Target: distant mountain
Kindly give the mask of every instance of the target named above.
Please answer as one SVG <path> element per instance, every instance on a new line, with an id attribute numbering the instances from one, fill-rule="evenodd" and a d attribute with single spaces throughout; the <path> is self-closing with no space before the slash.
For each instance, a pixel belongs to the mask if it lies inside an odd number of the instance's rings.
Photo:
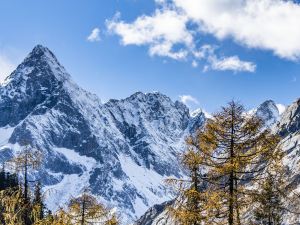
<path id="1" fill-rule="evenodd" d="M 38 45 L 6 80 L 0 87 L 0 162 L 7 160 L 17 152 L 22 150 L 22 144 L 25 140 L 43 153 L 44 157 L 40 171 L 30 176 L 41 178 L 45 191 L 49 190 L 47 198 L 47 204 L 50 209 L 54 210 L 66 203 L 71 196 L 76 196 L 86 187 L 90 188 L 92 193 L 106 203 L 118 208 L 127 221 L 133 221 L 142 215 L 147 209 L 155 204 L 170 200 L 173 196 L 164 186 L 163 180 L 169 176 L 180 177 L 185 175 L 177 159 L 179 153 L 185 149 L 184 140 L 186 136 L 205 123 L 204 113 L 200 113 L 191 118 L 188 108 L 180 102 L 174 102 L 166 96 L 160 93 L 145 93 L 138 92 L 123 100 L 111 100 L 103 104 L 97 96 L 84 90 L 72 81 L 71 77 L 48 48 Z"/>
<path id="2" fill-rule="evenodd" d="M 282 115 L 278 125 L 277 125 L 279 132 L 281 135 L 281 136 L 285 137 L 292 134 L 298 134 L 300 131 L 300 99 L 297 100 L 289 106 L 287 108 L 283 114 Z"/>
<path id="3" fill-rule="evenodd" d="M 270 127 L 271 126 L 275 124 L 280 119 L 280 115 L 282 114 L 284 110 L 284 106 L 280 104 L 276 104 L 273 100 L 267 100 L 262 103 L 256 108 L 253 109 L 248 112 L 250 116 L 253 115 L 257 116 L 263 120 L 266 126 Z"/>

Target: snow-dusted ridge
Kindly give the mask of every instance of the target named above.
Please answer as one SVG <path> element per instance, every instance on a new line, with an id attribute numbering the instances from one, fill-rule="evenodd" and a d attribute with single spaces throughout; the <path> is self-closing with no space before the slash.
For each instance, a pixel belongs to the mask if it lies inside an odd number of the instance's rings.
<path id="1" fill-rule="evenodd" d="M 97 96 L 86 91 L 73 82 L 71 77 L 48 48 L 38 45 L 32 51 L 0 87 L 0 161 L 4 161 L 12 157 L 15 152 L 22 150 L 19 143 L 25 140 L 30 141 L 34 147 L 43 152 L 44 160 L 40 171 L 31 175 L 41 178 L 47 195 L 47 205 L 53 210 L 64 205 L 71 196 L 77 196 L 86 186 L 102 201 L 118 209 L 123 217 L 123 221 L 134 221 L 153 205 L 171 199 L 173 195 L 165 188 L 164 181 L 168 176 L 180 177 L 184 174 L 177 160 L 177 156 L 184 148 L 184 140 L 194 127 L 201 126 L 205 120 L 204 114 L 199 114 L 196 118 L 191 118 L 188 108 L 183 104 L 157 92 L 151 93 L 144 93 L 138 92 L 125 99 L 119 100 L 111 100 L 103 104 Z"/>
<path id="2" fill-rule="evenodd" d="M 43 152 L 44 160 L 40 171 L 31 175 L 41 179 L 47 194 L 47 205 L 54 210 L 66 203 L 70 197 L 78 195 L 86 187 L 104 203 L 117 208 L 123 217 L 124 224 L 136 220 L 151 206 L 172 199 L 172 193 L 165 188 L 164 181 L 168 176 L 179 177 L 184 176 L 184 171 L 179 167 L 178 156 L 185 148 L 185 137 L 193 133 L 204 124 L 207 117 L 205 111 L 201 110 L 191 115 L 187 107 L 179 101 L 173 101 L 168 97 L 158 92 L 148 93 L 137 92 L 127 98 L 119 100 L 110 100 L 104 103 L 95 95 L 84 90 L 78 86 L 50 50 L 45 47 L 38 45 L 7 79 L 0 87 L 0 163 L 12 157 L 15 152 L 23 150 L 20 144 L 23 140 L 30 141 L 34 147 Z M 299 114 L 300 109 L 298 101 L 288 107 L 282 115 L 274 102 L 269 102 L 255 111 L 260 113 L 272 124 L 280 120 L 276 128 L 282 135 L 288 139 L 288 134 L 296 134 L 299 130 Z M 297 155 L 293 146 L 297 145 L 298 136 L 293 136 L 288 145 L 287 149 Z M 296 166 L 298 159 L 294 158 Z"/>
<path id="3" fill-rule="evenodd" d="M 272 100 L 268 100 L 261 104 L 258 108 L 252 110 L 247 114 L 251 115 L 255 114 L 261 117 L 265 121 L 266 125 L 271 127 L 274 132 L 279 134 L 282 138 L 282 139 L 279 145 L 286 154 L 283 159 L 283 164 L 287 167 L 289 172 L 285 178 L 288 186 L 293 187 L 293 191 L 299 194 L 300 192 L 300 179 L 299 181 L 300 171 L 299 165 L 300 163 L 300 99 L 298 99 L 289 106 L 285 107 L 277 104 Z M 137 221 L 136 225 L 173 225 L 175 224 L 173 220 L 167 212 L 165 203 L 152 207 Z M 299 214 L 288 213 L 287 210 L 283 216 L 283 225 L 298 224 L 300 220 Z M 159 211 L 154 209 L 159 207 Z M 291 212 L 295 209 L 290 208 Z M 290 207 L 288 203 L 286 207 Z"/>

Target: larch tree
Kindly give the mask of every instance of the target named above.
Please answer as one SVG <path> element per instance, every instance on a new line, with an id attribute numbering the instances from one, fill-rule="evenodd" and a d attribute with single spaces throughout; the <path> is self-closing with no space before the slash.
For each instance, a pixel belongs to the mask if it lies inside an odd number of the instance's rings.
<path id="1" fill-rule="evenodd" d="M 21 174 L 23 179 L 23 190 L 18 190 L 23 194 L 23 198 L 19 200 L 23 201 L 24 208 L 22 208 L 23 217 L 24 225 L 31 225 L 33 221 L 32 214 L 31 216 L 32 210 L 32 204 L 29 192 L 30 187 L 29 186 L 29 182 L 34 182 L 29 180 L 29 175 L 32 171 L 33 172 L 39 168 L 41 164 L 42 158 L 42 153 L 39 151 L 31 147 L 31 145 L 24 141 L 21 146 L 22 147 L 20 151 L 16 154 L 16 156 L 7 162 L 8 164 L 11 168 L 13 170 L 17 173 Z M 20 212 L 15 212 L 18 213 Z"/>
<path id="2" fill-rule="evenodd" d="M 18 178 L 16 174 L 12 174 L 8 172 L 5 172 L 4 166 L 2 170 L 0 173 L 0 222 L 1 224 L 5 224 L 11 220 L 8 218 L 12 218 L 13 213 L 21 209 L 22 212 L 22 194 L 20 189 L 19 188 Z M 20 220 L 21 217 L 19 213 L 19 215 L 18 214 Z"/>
<path id="3" fill-rule="evenodd" d="M 282 152 L 280 146 L 274 151 L 277 151 L 277 155 L 278 157 L 273 160 L 266 169 L 260 180 L 257 181 L 255 185 L 256 189 L 253 194 L 252 197 L 254 209 L 253 211 L 254 215 L 254 220 L 252 224 L 278 225 L 282 224 L 282 218 L 285 211 L 286 213 L 286 208 L 285 203 L 289 202 L 293 203 L 294 201 L 288 197 L 287 190 L 287 186 L 285 181 L 285 177 L 286 171 L 283 165 L 282 160 L 284 153 Z"/>
<path id="4" fill-rule="evenodd" d="M 191 192 L 203 197 L 196 207 L 201 209 L 202 213 L 200 216 L 204 215 L 211 219 L 215 219 L 207 224 L 220 224 L 239 225 L 243 224 L 241 215 L 250 204 L 252 191 L 248 190 L 247 186 L 252 182 L 259 180 L 265 169 L 277 156 L 276 147 L 280 140 L 280 138 L 265 127 L 262 119 L 254 115 L 248 115 L 242 105 L 234 101 L 231 101 L 211 118 L 206 123 L 205 127 L 194 136 L 187 139 L 188 149 L 187 156 L 191 151 L 193 155 L 186 163 L 190 172 L 190 180 L 191 184 L 188 189 L 184 189 L 180 192 L 184 195 L 186 190 L 195 190 Z M 197 180 L 198 187 L 202 183 L 204 187 L 197 190 L 193 181 Z M 189 202 L 189 197 L 185 196 L 185 205 Z M 201 170 L 201 172 L 194 173 Z"/>
<path id="5" fill-rule="evenodd" d="M 23 187 L 24 197 L 26 201 L 30 201 L 29 192 L 29 173 L 39 168 L 41 164 L 42 160 L 42 153 L 39 151 L 33 148 L 29 144 L 25 143 L 22 147 L 23 147 L 19 153 L 11 160 L 10 159 L 9 163 L 17 173 L 22 173 L 23 177 Z"/>
<path id="6" fill-rule="evenodd" d="M 248 115 L 242 105 L 232 100 L 226 107 L 224 107 L 218 112 L 214 114 L 212 119 L 208 121 L 203 131 L 199 133 L 196 142 L 191 142 L 192 146 L 196 147 L 205 159 L 203 166 L 209 167 L 206 181 L 216 185 L 222 192 L 222 202 L 226 207 L 223 211 L 229 225 L 237 224 L 241 225 L 241 213 L 249 204 L 249 196 L 252 192 L 247 190 L 247 183 L 258 180 L 263 173 L 265 168 L 276 158 L 278 153 L 275 150 L 280 140 L 278 136 L 271 133 L 271 131 L 265 127 L 262 119 L 254 115 Z"/>
<path id="7" fill-rule="evenodd" d="M 282 216 L 284 212 L 283 199 L 284 199 L 281 193 L 278 189 L 278 184 L 276 179 L 272 174 L 268 174 L 264 181 L 259 187 L 258 195 L 257 193 L 254 197 L 255 207 L 253 212 L 254 214 L 254 224 L 274 225 L 278 225 L 282 224 Z"/>
<path id="8" fill-rule="evenodd" d="M 204 159 L 195 148 L 192 147 L 187 149 L 188 150 L 181 155 L 181 162 L 183 166 L 186 170 L 188 174 L 188 179 L 177 179 L 171 178 L 166 181 L 178 194 L 177 198 L 175 198 L 175 203 L 168 207 L 168 212 L 173 218 L 176 223 L 183 225 L 193 225 L 212 224 L 216 223 L 216 218 L 218 214 L 218 210 L 220 209 L 219 201 L 215 201 L 219 198 L 217 192 L 211 191 L 213 187 L 207 182 L 203 182 L 206 176 L 202 171 L 203 167 L 200 167 L 203 165 Z"/>
<path id="9" fill-rule="evenodd" d="M 49 213 L 41 220 L 36 221 L 34 224 L 35 225 L 74 225 L 74 223 L 72 223 L 72 221 L 69 215 L 65 210 L 61 208 L 53 215 L 52 214 L 51 212 L 47 212 Z"/>
<path id="10" fill-rule="evenodd" d="M 0 194 L 1 201 L 3 208 L 3 216 L 4 224 L 9 225 L 13 225 L 17 224 L 24 225 L 31 224 L 30 219 L 27 213 L 28 213 L 29 204 L 26 204 L 24 200 L 24 196 L 22 190 L 20 189 L 21 188 L 17 189 L 8 188 L 8 189 L 1 191 Z"/>
<path id="11" fill-rule="evenodd" d="M 83 225 L 95 223 L 105 225 L 115 225 L 119 224 L 116 215 L 113 213 L 107 208 L 102 204 L 98 202 L 96 198 L 91 195 L 86 191 L 84 191 L 84 193 L 79 197 L 71 199 L 68 209 L 68 214 L 71 219 L 72 222 L 79 225 Z"/>

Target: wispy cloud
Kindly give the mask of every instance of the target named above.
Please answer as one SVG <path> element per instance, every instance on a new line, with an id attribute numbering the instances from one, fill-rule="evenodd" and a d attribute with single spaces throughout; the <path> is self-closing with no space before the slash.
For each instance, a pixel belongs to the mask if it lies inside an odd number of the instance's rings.
<path id="1" fill-rule="evenodd" d="M 252 62 L 244 61 L 240 60 L 238 56 L 234 56 L 228 57 L 218 58 L 216 56 L 209 58 L 209 60 L 208 60 L 210 64 L 206 66 L 204 70 L 206 71 L 211 69 L 214 70 L 222 71 L 226 71 L 243 72 L 241 71 L 248 72 L 255 72 L 256 68 L 256 65 Z"/>
<path id="2" fill-rule="evenodd" d="M 100 29 L 98 28 L 94 28 L 90 34 L 87 38 L 88 41 L 91 42 L 96 42 L 101 40 L 100 35 Z"/>
<path id="3" fill-rule="evenodd" d="M 282 104 L 276 104 L 277 107 L 280 115 L 284 112 L 285 112 L 286 108 L 286 106 Z"/>
<path id="4" fill-rule="evenodd" d="M 185 13 L 189 20 L 197 23 L 200 30 L 205 33 L 209 33 L 220 39 L 228 38 L 233 38 L 236 42 L 251 48 L 257 48 L 271 50 L 275 55 L 292 60 L 298 60 L 300 57 L 300 29 L 298 29 L 300 17 L 300 4 L 295 1 L 277 0 L 238 0 L 230 1 L 208 0 L 171 0 L 171 4 Z"/>
<path id="5" fill-rule="evenodd" d="M 13 71 L 16 67 L 12 61 L 5 55 L 4 54 L 0 54 L 0 83 L 4 81 L 7 76 L 10 75 L 11 71 L 12 73 Z"/>
<path id="6" fill-rule="evenodd" d="M 180 101 L 187 105 L 189 105 L 191 103 L 198 105 L 199 103 L 199 101 L 194 97 L 190 95 L 180 95 L 179 97 Z"/>
<path id="7" fill-rule="evenodd" d="M 207 63 L 204 68 L 203 71 L 205 72 L 209 70 L 225 71 L 242 72 L 255 72 L 256 68 L 256 64 L 252 62 L 248 61 L 244 61 L 242 60 L 237 56 L 224 57 L 224 56 L 221 57 L 217 55 L 216 50 L 218 48 L 217 46 L 207 45 L 203 45 L 201 48 L 196 51 L 193 52 L 194 56 L 198 59 L 206 59 Z"/>
<path id="8" fill-rule="evenodd" d="M 278 0 L 236 0 L 230 1 L 208 0 L 155 0 L 157 7 L 155 11 L 150 15 L 141 15 L 131 22 L 122 21 L 119 14 L 112 19 L 107 21 L 107 26 L 109 31 L 120 36 L 122 45 L 135 45 L 139 46 L 143 45 L 148 46 L 150 56 L 157 56 L 168 57 L 177 60 L 191 60 L 191 64 L 195 66 L 197 61 L 204 60 L 208 60 L 207 55 L 202 55 L 196 40 L 203 35 L 210 34 L 221 40 L 229 37 L 242 46 L 250 48 L 269 50 L 273 52 L 277 56 L 291 60 L 300 60 L 300 29 L 298 29 L 300 18 L 300 4 L 294 1 Z M 245 61 L 241 59 L 236 54 L 233 56 L 216 57 L 219 60 L 210 61 L 210 69 L 254 72 L 256 67 L 253 62 Z M 192 22 L 196 26 L 188 26 Z"/>
<path id="9" fill-rule="evenodd" d="M 176 11 L 169 9 L 165 9 L 163 10 L 156 10 L 154 14 L 150 16 L 143 15 L 139 17 L 132 23 L 127 23 L 120 20 L 120 16 L 119 12 L 112 20 L 107 21 L 107 28 L 113 33 L 118 34 L 121 38 L 121 43 L 124 45 L 145 45 L 149 46 L 149 54 L 153 56 L 155 55 L 168 57 L 179 60 L 185 58 L 188 54 L 188 49 L 193 47 L 193 39 L 192 35 L 188 30 L 185 25 L 188 20 L 186 16 L 180 14 Z M 177 49 L 173 49 L 176 44 L 181 44 L 182 46 Z"/>
<path id="10" fill-rule="evenodd" d="M 212 114 L 211 114 L 205 110 L 201 108 L 197 108 L 197 109 L 193 111 L 190 113 L 191 117 L 196 117 L 196 116 L 200 114 L 198 113 L 203 113 L 207 119 L 208 118 L 211 119 L 212 118 Z"/>
<path id="11" fill-rule="evenodd" d="M 193 60 L 192 63 L 192 67 L 197 68 L 198 66 L 198 62 L 195 60 Z"/>

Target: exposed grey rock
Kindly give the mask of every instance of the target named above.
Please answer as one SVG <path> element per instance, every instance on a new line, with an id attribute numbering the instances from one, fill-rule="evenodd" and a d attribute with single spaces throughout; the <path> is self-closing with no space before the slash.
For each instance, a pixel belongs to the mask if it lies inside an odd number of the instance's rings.
<path id="1" fill-rule="evenodd" d="M 205 120 L 204 114 L 191 119 L 188 108 L 178 101 L 174 102 L 166 96 L 160 93 L 150 93 L 146 94 L 138 92 L 123 100 L 111 100 L 103 105 L 98 97 L 80 88 L 72 81 L 70 76 L 51 51 L 45 47 L 38 45 L 7 79 L 0 88 L 0 130 L 5 136 L 1 137 L 0 158 L 3 161 L 11 157 L 20 147 L 24 141 L 29 142 L 35 148 L 40 150 L 44 156 L 42 167 L 37 173 L 33 173 L 32 176 L 41 178 L 44 186 L 44 190 L 53 190 L 47 200 L 48 205 L 53 211 L 67 201 L 69 197 L 78 195 L 85 187 L 89 187 L 92 193 L 104 201 L 116 207 L 131 221 L 144 213 L 150 206 L 168 200 L 173 194 L 166 190 L 162 180 L 169 176 L 182 177 L 184 173 L 177 160 L 177 156 L 184 148 L 184 137 L 190 133 L 191 127 L 202 126 Z"/>
<path id="2" fill-rule="evenodd" d="M 256 110 L 255 114 L 263 120 L 267 126 L 270 126 L 276 123 L 279 119 L 279 111 L 274 101 L 272 100 L 268 100 L 259 105 L 259 106 Z"/>
<path id="3" fill-rule="evenodd" d="M 281 135 L 282 139 L 279 145 L 286 154 L 284 157 L 283 162 L 287 169 L 287 173 L 285 179 L 286 184 L 289 187 L 290 193 L 297 192 L 299 193 L 300 181 L 300 170 L 299 166 L 300 162 L 300 101 L 299 99 L 289 106 L 280 117 L 278 109 L 274 101 L 268 100 L 261 104 L 254 112 L 258 116 L 262 118 L 265 122 L 268 127 L 274 125 L 274 132 Z M 174 221 L 170 218 L 166 210 L 164 208 L 162 211 L 154 212 L 152 208 L 144 214 L 138 222 L 138 225 L 174 225 Z M 289 213 L 288 209 L 284 214 L 283 225 L 294 224 L 298 224 L 299 219 L 299 215 L 294 213 Z M 296 210 L 286 201 L 286 207 L 292 211 Z"/>
<path id="4" fill-rule="evenodd" d="M 155 219 L 157 219 L 167 208 L 169 206 L 175 203 L 172 201 L 168 201 L 161 204 L 157 204 L 150 208 L 140 219 L 136 221 L 135 225 L 152 225 Z M 162 221 L 165 218 L 161 218 Z"/>
<path id="5" fill-rule="evenodd" d="M 281 136 L 286 137 L 286 136 L 291 134 L 298 133 L 300 130 L 300 99 L 298 99 L 288 107 L 282 115 L 282 120 L 281 118 L 280 122 L 277 127 Z"/>

